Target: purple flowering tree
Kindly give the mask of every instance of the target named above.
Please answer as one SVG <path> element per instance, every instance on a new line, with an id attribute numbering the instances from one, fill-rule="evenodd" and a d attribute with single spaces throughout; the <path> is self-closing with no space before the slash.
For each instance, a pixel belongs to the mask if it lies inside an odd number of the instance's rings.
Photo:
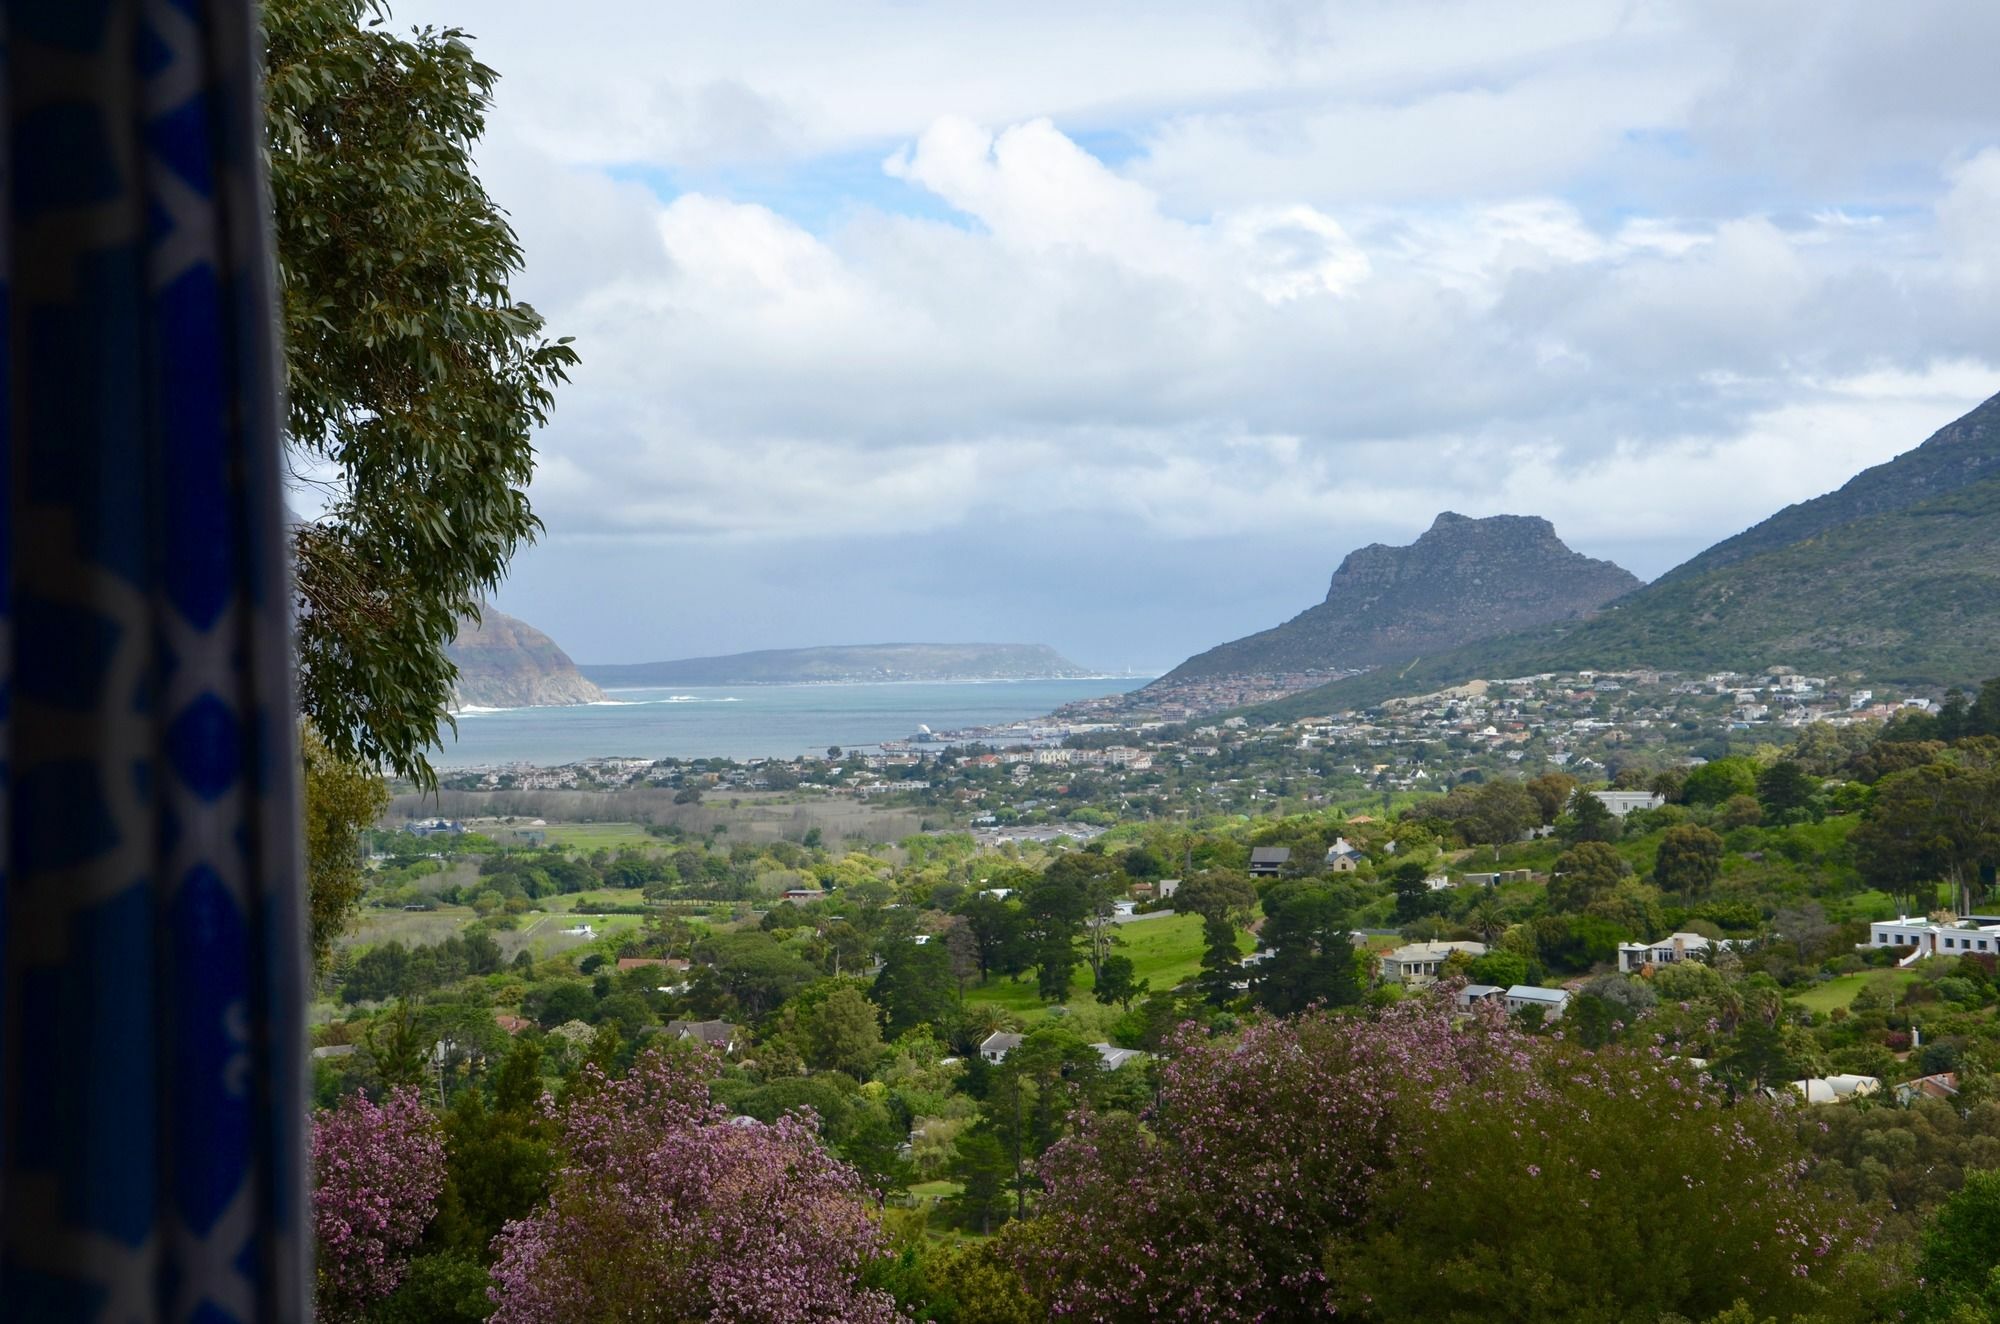
<path id="1" fill-rule="evenodd" d="M 1255 1320 L 1318 1318 L 1569 1321 L 1713 1316 L 1745 1301 L 1759 1317 L 1869 1318 L 1842 1268 L 1868 1233 L 1806 1181 L 1806 1160 L 1787 1117 L 1759 1098 L 1730 1102 L 1704 1078 L 1651 1050 L 1589 1051 L 1555 1037 L 1532 1037 L 1492 1016 L 1462 1017 L 1426 1000 L 1364 1018 L 1318 1013 L 1252 1027 L 1237 1044 L 1182 1040 L 1156 1103 L 1140 1121 L 1087 1120 L 1040 1165 L 1047 1192 L 1036 1219 L 1009 1230 L 1009 1253 L 1052 1318 Z"/>
<path id="2" fill-rule="evenodd" d="M 716 1068 L 712 1053 L 656 1050 L 642 1055 L 625 1078 L 610 1081 L 592 1069 L 559 1118 L 563 1159 L 547 1205 L 530 1218 L 509 1224 L 495 1241 L 493 1324 L 544 1324 L 581 1319 L 639 1318 L 696 1319 L 765 1324 L 839 1320 L 866 1324 L 897 1319 L 890 1297 L 860 1287 L 858 1272 L 880 1243 L 855 1172 L 823 1151 L 810 1121 L 787 1117 L 772 1125 L 735 1123 L 708 1100 L 706 1083 Z"/>
<path id="3" fill-rule="evenodd" d="M 429 1224 L 445 1179 L 445 1153 L 436 1119 L 424 1108 L 415 1089 L 394 1090 L 380 1106 L 357 1093 L 316 1118 L 312 1131 L 313 1207 L 317 1245 L 316 1299 L 318 1318 L 327 1321 L 357 1320 L 371 1303 L 391 1293 L 402 1278 L 408 1254 Z"/>
<path id="4" fill-rule="evenodd" d="M 1319 1013 L 1253 1025 L 1236 1043 L 1206 1040 L 1186 1029 L 1172 1043 L 1159 1098 L 1142 1120 L 1081 1118 L 1073 1135 L 1046 1153 L 1038 1169 L 1046 1188 L 1038 1218 L 1013 1230 L 1016 1261 L 1031 1289 L 1046 1292 L 1052 1317 L 1237 1320 L 1314 1317 L 1329 1303 L 1322 1257 L 1327 1238 L 1365 1217 L 1372 1185 L 1395 1150 L 1397 1108 L 1404 1099 L 1443 1100 L 1495 1069 L 1497 1056 L 1519 1051 L 1510 1038 L 1458 1033 L 1443 1018 L 1411 1005 L 1366 1023 Z"/>

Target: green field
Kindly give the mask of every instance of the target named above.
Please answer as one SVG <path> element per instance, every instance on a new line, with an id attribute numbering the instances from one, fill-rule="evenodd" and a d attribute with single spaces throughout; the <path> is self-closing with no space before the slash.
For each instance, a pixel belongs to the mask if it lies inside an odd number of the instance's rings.
<path id="1" fill-rule="evenodd" d="M 507 959 L 527 948 L 537 959 L 585 945 L 592 940 L 560 932 L 581 919 L 591 925 L 599 937 L 609 932 L 636 929 L 644 917 L 628 914 L 574 916 L 569 909 L 580 897 L 549 898 L 549 912 L 521 915 L 515 929 L 495 932 L 493 937 Z M 432 945 L 458 933 L 477 920 L 472 908 L 464 906 L 444 906 L 432 911 L 366 911 L 347 928 L 339 944 L 345 948 L 369 947 L 397 940 L 407 946 Z M 608 902 L 637 901 L 637 890 L 600 889 L 586 895 L 593 899 Z"/>
<path id="2" fill-rule="evenodd" d="M 637 823 L 614 822 L 610 823 L 551 823 L 546 828 L 512 829 L 515 833 L 528 832 L 541 833 L 548 844 L 577 848 L 588 851 L 603 848 L 616 851 L 629 848 L 670 847 L 672 843 L 647 831 L 646 827 Z M 501 834 L 509 829 L 500 829 Z"/>
<path id="3" fill-rule="evenodd" d="M 1898 993 L 1919 977 L 1914 970 L 1889 969 L 1868 971 L 1839 976 L 1826 982 L 1818 984 L 1803 992 L 1789 995 L 1789 999 L 1801 1007 L 1816 1013 L 1824 1013 L 1849 1006 L 1863 988 L 1872 985 L 1885 992 Z"/>
<path id="4" fill-rule="evenodd" d="M 1203 947 L 1201 918 L 1193 915 L 1178 915 L 1115 926 L 1119 941 L 1113 950 L 1133 960 L 1136 978 L 1148 981 L 1153 991 L 1166 991 L 1198 975 Z M 991 983 L 966 990 L 966 1001 L 998 1005 L 1030 1022 L 1046 1017 L 1050 1009 L 1038 997 L 1033 974 L 1014 979 L 995 978 Z M 1069 1005 L 1073 1008 L 1094 1006 L 1092 973 L 1087 964 L 1079 966 Z M 1246 952 L 1255 947 L 1249 934 L 1240 934 L 1239 945 Z"/>

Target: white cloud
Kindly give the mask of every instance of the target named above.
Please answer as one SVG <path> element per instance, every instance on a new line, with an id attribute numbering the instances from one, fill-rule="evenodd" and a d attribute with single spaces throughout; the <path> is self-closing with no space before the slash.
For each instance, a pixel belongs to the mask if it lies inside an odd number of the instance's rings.
<path id="1" fill-rule="evenodd" d="M 535 500 L 557 539 L 741 549 L 835 539 L 895 549 L 947 534 L 1009 559 L 1008 529 L 1061 527 L 1084 559 L 1110 545 L 1208 545 L 1256 578 L 1271 538 L 1324 537 L 1330 564 L 1353 541 L 1419 532 L 1438 509 L 1540 513 L 1598 555 L 1642 548 L 1647 572 L 1912 444 L 2000 383 L 2000 114 L 1978 66 L 2000 8 L 1950 0 L 1931 6 L 1676 3 L 1305 3 L 956 7 L 892 3 L 683 11 L 605 0 L 564 11 L 494 0 L 476 24 L 480 54 L 507 74 L 483 161 L 495 195 L 514 210 L 531 262 L 522 286 L 585 359 L 547 435 Z"/>

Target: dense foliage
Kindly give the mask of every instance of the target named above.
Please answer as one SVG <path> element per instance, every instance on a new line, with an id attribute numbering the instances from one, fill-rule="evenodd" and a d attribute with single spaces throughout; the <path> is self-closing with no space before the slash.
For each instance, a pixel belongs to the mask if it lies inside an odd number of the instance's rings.
<path id="1" fill-rule="evenodd" d="M 287 367 L 287 437 L 301 476 L 322 486 L 324 511 L 297 526 L 295 544 L 301 705 L 337 758 L 428 781 L 426 757 L 451 696 L 454 670 L 443 652 L 461 621 L 500 579 L 514 550 L 539 528 L 524 493 L 533 468 L 531 433 L 549 415 L 554 390 L 576 358 L 566 342 L 542 339 L 540 317 L 507 289 L 522 260 L 514 233 L 475 175 L 473 156 L 496 79 L 456 29 L 424 29 L 403 37 L 367 21 L 367 0 L 274 0 L 262 7 L 267 43 L 266 118 Z"/>
<path id="2" fill-rule="evenodd" d="M 1252 1029 L 1235 1045 L 1184 1042 L 1144 1119 L 1087 1124 L 1046 1156 L 1040 1216 L 1012 1239 L 1025 1278 L 1054 1315 L 1093 1318 L 1291 1319 L 1332 1312 L 1362 1318 L 1603 1320 L 1685 1312 L 1701 1318 L 1747 1299 L 1759 1313 L 1840 1315 L 1837 1271 L 1859 1232 L 1833 1203 L 1796 1186 L 1806 1160 L 1782 1117 L 1756 1102 L 1735 1105 L 1688 1072 L 1643 1051 L 1592 1055 L 1494 1023 L 1459 1028 L 1433 1008 L 1404 1007 L 1369 1019 L 1313 1014 Z"/>

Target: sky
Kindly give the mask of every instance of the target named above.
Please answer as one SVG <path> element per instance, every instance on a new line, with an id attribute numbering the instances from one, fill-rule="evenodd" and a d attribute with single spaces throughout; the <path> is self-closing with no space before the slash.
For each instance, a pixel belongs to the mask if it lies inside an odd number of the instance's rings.
<path id="1" fill-rule="evenodd" d="M 404 0 L 393 22 L 463 27 L 502 79 L 478 160 L 527 252 L 516 288 L 583 357 L 543 433 L 531 496 L 547 534 L 518 557 L 494 604 L 546 630 L 581 663 L 632 661 L 828 643 L 980 640 L 1048 643 L 1089 667 L 1148 670 L 1289 617 L 1319 599 L 1342 556 L 1367 542 L 1409 543 L 1442 511 L 1546 515 L 1570 546 L 1651 578 L 1713 542 L 1910 447 L 2000 388 L 2000 98 L 1991 91 L 2000 7 L 1987 0 L 1597 0 L 946 4 L 911 0 L 699 5 L 648 0 Z"/>

